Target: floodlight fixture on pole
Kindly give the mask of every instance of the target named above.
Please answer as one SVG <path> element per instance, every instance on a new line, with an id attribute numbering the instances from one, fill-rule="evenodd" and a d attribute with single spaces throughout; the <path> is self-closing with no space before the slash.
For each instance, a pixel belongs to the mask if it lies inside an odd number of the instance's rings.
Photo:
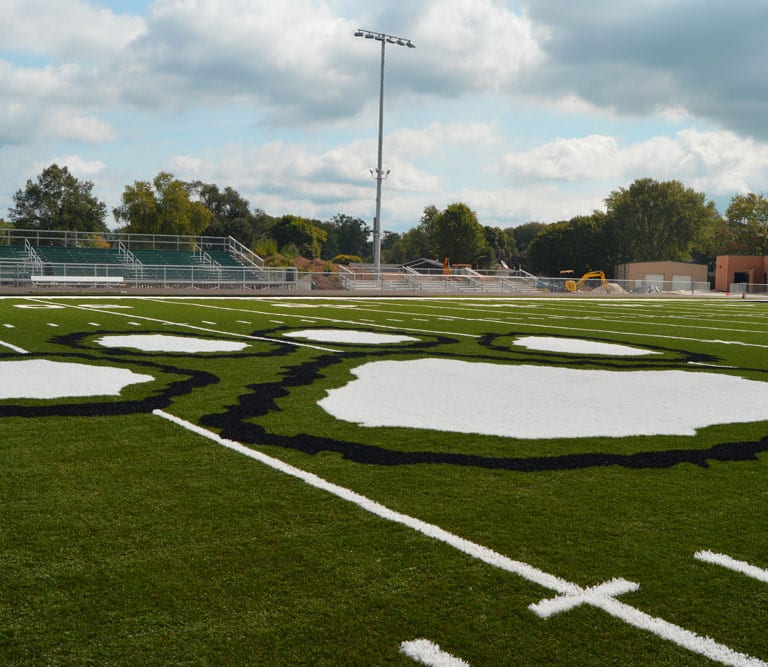
<path id="1" fill-rule="evenodd" d="M 373 239 L 375 272 L 376 280 L 380 280 L 381 268 L 381 200 L 382 182 L 389 175 L 390 171 L 383 172 L 382 162 L 383 156 L 383 115 L 384 81 L 385 48 L 387 43 L 415 49 L 415 45 L 409 39 L 363 29 L 359 29 L 353 34 L 357 37 L 379 41 L 381 45 L 379 112 L 378 139 L 378 151 L 377 168 L 371 171 L 371 175 L 377 181 L 376 198 L 376 211 L 374 220 Z"/>

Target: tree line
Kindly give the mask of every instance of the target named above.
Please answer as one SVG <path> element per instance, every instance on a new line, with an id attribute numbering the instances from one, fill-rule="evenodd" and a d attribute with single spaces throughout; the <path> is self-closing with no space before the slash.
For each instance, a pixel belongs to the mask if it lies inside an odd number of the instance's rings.
<path id="1" fill-rule="evenodd" d="M 754 193 L 733 196 L 724 217 L 707 197 L 675 180 L 663 182 L 644 177 L 611 193 L 605 200 L 606 209 L 550 224 L 532 222 L 504 229 L 480 224 L 476 214 L 465 203 L 456 202 L 443 209 L 427 205 L 418 224 L 404 233 L 382 232 L 381 262 L 399 264 L 421 257 L 467 264 L 479 268 L 497 268 L 501 263 L 544 275 L 555 275 L 567 269 L 577 274 L 600 269 L 611 275 L 615 265 L 626 262 L 672 260 L 711 263 L 719 254 L 768 255 L 768 198 Z M 371 230 L 366 221 L 340 213 L 325 221 L 290 215 L 273 217 L 252 205 L 234 189 L 200 181 L 186 182 L 162 171 L 151 181 L 137 181 L 125 187 L 120 204 L 112 210 L 118 232 L 202 236 L 232 236 L 272 263 L 289 263 L 298 256 L 342 263 L 371 260 Z M 107 206 L 93 195 L 93 182 L 76 179 L 67 168 L 53 164 L 15 193 L 6 224 L 19 229 L 44 229 L 107 233 Z"/>

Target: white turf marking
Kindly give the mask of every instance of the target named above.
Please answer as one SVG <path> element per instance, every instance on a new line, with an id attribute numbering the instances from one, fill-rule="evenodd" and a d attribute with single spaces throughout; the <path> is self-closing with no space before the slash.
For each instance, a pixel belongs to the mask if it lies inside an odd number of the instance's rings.
<path id="1" fill-rule="evenodd" d="M 237 320 L 237 323 L 248 325 L 251 325 L 252 323 L 253 322 L 241 320 Z"/>
<path id="2" fill-rule="evenodd" d="M 55 323 L 48 323 L 48 326 L 51 327 L 55 328 L 59 327 L 59 325 Z"/>
<path id="3" fill-rule="evenodd" d="M 327 481 L 312 473 L 305 471 L 232 440 L 226 439 L 213 432 L 161 410 L 153 410 L 154 414 L 221 445 L 355 505 L 381 518 L 403 525 L 494 567 L 512 573 L 561 595 L 568 595 L 579 598 L 578 603 L 592 605 L 636 628 L 650 632 L 691 651 L 727 665 L 738 667 L 768 667 L 768 663 L 734 650 L 709 638 L 697 634 L 620 602 L 608 594 L 612 590 L 623 591 L 631 582 L 615 580 L 593 587 L 585 588 L 543 571 L 523 562 L 511 559 L 488 548 L 455 535 L 437 526 L 395 511 L 358 493 Z"/>
<path id="4" fill-rule="evenodd" d="M 418 342 L 419 339 L 410 336 L 378 333 L 348 329 L 309 329 L 307 330 L 295 331 L 283 334 L 286 337 L 294 338 L 296 337 L 318 342 L 331 343 L 374 344 L 379 344 L 409 342 Z"/>
<path id="5" fill-rule="evenodd" d="M 5 341 L 0 340 L 0 347 L 4 347 L 20 354 L 29 354 L 28 351 Z"/>
<path id="6" fill-rule="evenodd" d="M 437 358 L 371 361 L 351 369 L 354 378 L 344 386 L 328 390 L 317 405 L 336 418 L 368 428 L 377 427 L 415 428 L 520 438 L 618 437 L 661 434 L 694 436 L 698 429 L 718 423 L 747 422 L 768 419 L 768 383 L 748 380 L 732 375 L 674 370 L 617 371 L 543 366 L 494 364 Z M 739 411 L 735 414 L 724 397 L 742 395 Z M 601 396 L 599 401 L 574 401 L 574 386 L 585 396 Z M 543 404 L 563 406 L 541 419 L 540 408 Z M 454 391 L 440 392 L 428 391 L 433 387 L 452 387 Z M 675 405 L 674 410 L 660 407 Z"/>
<path id="7" fill-rule="evenodd" d="M 129 315 L 122 313 L 107 311 L 101 311 L 105 314 L 124 317 L 129 316 L 135 319 L 140 319 L 145 322 L 149 322 L 161 324 L 165 326 L 177 326 L 212 334 L 223 335 L 238 337 L 250 340 L 254 340 L 305 348 L 314 349 L 326 352 L 338 353 L 340 350 L 321 346 L 280 339 L 265 337 L 255 336 L 197 326 L 183 322 L 176 322 L 148 317 L 139 317 L 132 313 Z M 62 308 L 82 309 L 82 306 L 73 305 L 71 306 L 59 306 Z M 151 299 L 147 298 L 146 301 L 158 301 L 164 304 L 164 301 Z M 92 307 L 86 310 L 93 310 Z"/>
<path id="8" fill-rule="evenodd" d="M 619 578 L 615 578 L 605 583 L 596 586 L 583 589 L 581 593 L 575 595 L 567 593 L 530 605 L 529 609 L 538 615 L 544 618 L 566 611 L 580 605 L 589 603 L 597 605 L 593 602 L 603 598 L 614 597 L 622 594 L 636 591 L 640 588 L 639 584 Z"/>
<path id="9" fill-rule="evenodd" d="M 768 583 L 768 570 L 756 567 L 744 561 L 736 560 L 726 555 L 714 553 L 708 550 L 705 550 L 694 553 L 694 558 L 706 562 L 712 563 L 740 573 L 757 580 Z"/>
<path id="10" fill-rule="evenodd" d="M 0 361 L 0 399 L 56 399 L 66 397 L 107 396 L 119 396 L 123 388 L 136 384 L 154 381 L 154 377 L 121 368 L 52 361 L 41 359 L 25 360 Z"/>
<path id="11" fill-rule="evenodd" d="M 661 354 L 658 352 L 619 344 L 598 342 L 585 339 L 549 337 L 545 336 L 524 336 L 514 340 L 513 345 L 536 351 L 558 352 L 574 354 L 618 356 L 631 356 L 654 355 Z"/>
<path id="12" fill-rule="evenodd" d="M 189 353 L 236 352 L 247 348 L 248 344 L 244 342 L 215 339 L 204 339 L 157 334 L 145 335 L 134 334 L 119 336 L 106 336 L 96 339 L 95 343 L 108 348 L 126 348 L 137 349 L 143 352 L 176 352 Z"/>
<path id="13" fill-rule="evenodd" d="M 364 322 L 368 323 L 372 326 L 383 329 L 395 329 L 398 331 L 405 329 L 415 334 L 429 334 L 446 335 L 476 339 L 480 338 L 479 335 L 453 331 L 425 329 L 382 324 L 370 319 L 359 318 L 355 320 L 321 317 L 317 316 L 311 323 L 324 322 L 347 325 L 354 324 L 358 322 Z M 260 315 L 269 316 L 273 314 L 266 311 L 253 310 L 252 308 L 246 309 L 239 309 L 207 304 L 194 303 L 190 304 L 197 307 L 228 311 L 245 312 L 251 315 Z M 153 299 L 148 297 L 144 300 L 150 300 L 161 303 L 173 303 L 168 299 Z M 289 313 L 281 313 L 281 316 L 299 318 L 302 316 Z M 399 312 L 396 314 L 407 315 L 411 315 L 411 313 L 403 313 Z M 469 318 L 463 318 L 472 321 L 476 320 Z M 313 347 L 305 345 L 303 347 Z M 331 351 L 338 352 L 338 350 L 332 350 Z"/>
<path id="14" fill-rule="evenodd" d="M 12 329 L 16 327 L 12 324 L 6 323 L 3 325 L 5 328 Z"/>
<path id="15" fill-rule="evenodd" d="M 415 640 L 402 642 L 400 646 L 400 652 L 415 661 L 431 667 L 469 667 L 468 663 L 441 650 L 439 646 L 428 640 L 424 639 L 419 639 Z"/>

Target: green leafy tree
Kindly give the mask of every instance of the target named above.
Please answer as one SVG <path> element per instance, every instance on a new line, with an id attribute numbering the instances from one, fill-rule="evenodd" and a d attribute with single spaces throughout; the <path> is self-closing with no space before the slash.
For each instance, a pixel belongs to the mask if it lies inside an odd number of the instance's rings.
<path id="1" fill-rule="evenodd" d="M 483 228 L 478 221 L 476 215 L 465 203 L 454 203 L 438 213 L 430 223 L 432 243 L 438 259 L 446 257 L 453 263 L 460 263 L 477 264 L 487 247 Z"/>
<path id="2" fill-rule="evenodd" d="M 231 236 L 247 247 L 253 248 L 259 238 L 265 234 L 269 217 L 262 211 L 251 212 L 249 202 L 230 186 L 220 190 L 216 184 L 207 184 L 199 182 L 185 184 L 190 193 L 196 193 L 200 200 L 211 213 L 212 217 L 207 227 L 202 233 L 207 236 L 227 237 Z"/>
<path id="3" fill-rule="evenodd" d="M 92 195 L 93 183 L 89 181 L 82 181 L 73 176 L 66 166 L 62 167 L 53 164 L 43 170 L 35 181 L 28 180 L 24 189 L 18 190 L 13 197 L 14 205 L 9 210 L 9 219 L 16 229 L 36 229 L 90 232 L 104 232 L 108 230 L 105 220 L 107 210 L 106 205 Z"/>
<path id="4" fill-rule="evenodd" d="M 749 193 L 734 196 L 718 229 L 716 244 L 720 254 L 751 255 L 760 255 L 764 256 L 768 254 L 768 199 L 762 194 Z"/>
<path id="5" fill-rule="evenodd" d="M 326 231 L 327 237 L 322 252 L 322 259 L 330 259 L 338 255 L 347 255 L 365 257 L 371 255 L 371 244 L 370 240 L 371 230 L 363 220 L 339 213 L 333 217 L 330 221 L 321 223 L 321 227 Z"/>
<path id="6" fill-rule="evenodd" d="M 381 245 L 381 254 L 382 262 L 386 264 L 400 264 L 409 260 L 405 259 L 402 238 L 402 234 L 386 230 L 382 232 Z"/>
<path id="7" fill-rule="evenodd" d="M 161 172 L 155 178 L 152 184 L 144 181 L 137 181 L 131 186 L 126 187 L 121 199 L 123 203 L 113 211 L 115 219 L 126 223 L 122 231 L 129 233 L 180 235 L 200 235 L 208 226 L 214 214 L 201 202 L 192 200 L 187 185 L 167 172 Z"/>
<path id="8" fill-rule="evenodd" d="M 403 264 L 419 258 L 437 259 L 432 240 L 422 224 L 401 233 L 385 232 L 382 239 L 382 262 L 390 264 Z"/>
<path id="9" fill-rule="evenodd" d="M 531 241 L 548 225 L 540 222 L 532 221 L 518 226 L 509 228 L 505 230 L 511 232 L 514 236 L 515 242 L 518 252 L 521 256 L 525 256 L 526 250 Z"/>
<path id="10" fill-rule="evenodd" d="M 276 241 L 281 252 L 285 254 L 299 254 L 304 257 L 313 259 L 320 258 L 323 244 L 327 238 L 327 232 L 320 225 L 319 221 L 311 220 L 292 215 L 285 215 L 278 219 L 270 230 L 270 234 Z"/>
<path id="11" fill-rule="evenodd" d="M 513 264 L 518 254 L 514 233 L 511 229 L 503 230 L 498 227 L 484 226 L 483 231 L 487 245 L 489 249 L 490 259 L 489 265 L 502 261 L 509 265 Z"/>
<path id="12" fill-rule="evenodd" d="M 577 216 L 570 220 L 547 225 L 535 236 L 528 246 L 526 253 L 527 262 L 531 270 L 541 275 L 558 276 L 561 271 L 571 270 L 578 276 L 592 270 L 602 270 L 611 275 L 613 267 L 607 264 L 609 252 L 606 244 L 605 229 L 605 214 L 596 211 L 590 216 Z"/>
<path id="13" fill-rule="evenodd" d="M 606 200 L 607 210 L 607 230 L 613 254 L 612 263 L 669 260 L 690 260 L 692 247 L 703 232 L 719 217 L 713 202 L 706 202 L 704 194 L 685 187 L 678 181 L 659 182 L 649 178 L 635 180 L 628 188 L 622 188 L 610 194 Z"/>

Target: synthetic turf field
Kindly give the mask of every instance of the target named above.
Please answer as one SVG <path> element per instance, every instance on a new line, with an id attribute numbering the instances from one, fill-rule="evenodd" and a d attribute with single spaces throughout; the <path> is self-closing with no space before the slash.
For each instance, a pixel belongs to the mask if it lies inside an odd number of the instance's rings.
<path id="1" fill-rule="evenodd" d="M 0 363 L 36 360 L 124 369 L 153 379 L 126 386 L 118 396 L 18 397 L 15 366 L 0 365 L 0 664 L 332 664 L 355 665 L 471 664 L 651 665 L 760 664 L 768 660 L 768 422 L 758 406 L 753 417 L 742 406 L 768 379 L 768 303 L 726 299 L 320 299 L 92 298 L 0 298 Z M 644 395 L 633 383 L 634 373 L 677 371 L 693 387 L 721 374 L 734 380 L 733 391 L 719 396 L 712 424 L 687 435 L 517 437 L 398 426 L 364 426 L 338 419 L 317 404 L 332 390 L 350 385 L 363 364 L 425 360 L 463 362 L 455 374 L 409 378 L 410 402 L 459 410 L 480 391 L 464 372 L 468 365 L 487 373 L 486 387 L 510 399 L 504 408 L 536 425 L 583 418 L 616 426 L 618 413 L 649 424 L 686 412 L 686 384 L 676 397 Z M 103 338 L 139 335 L 240 342 L 240 351 L 152 351 L 128 346 L 105 347 Z M 527 349 L 514 342 L 529 335 L 621 344 L 657 354 L 625 357 Z M 568 385 L 543 392 L 529 367 L 570 372 Z M 382 344 L 356 343 L 350 332 L 397 334 L 416 339 Z M 317 342 L 285 333 L 338 329 L 342 342 Z M 509 386 L 509 367 L 526 368 L 526 388 Z"/>

